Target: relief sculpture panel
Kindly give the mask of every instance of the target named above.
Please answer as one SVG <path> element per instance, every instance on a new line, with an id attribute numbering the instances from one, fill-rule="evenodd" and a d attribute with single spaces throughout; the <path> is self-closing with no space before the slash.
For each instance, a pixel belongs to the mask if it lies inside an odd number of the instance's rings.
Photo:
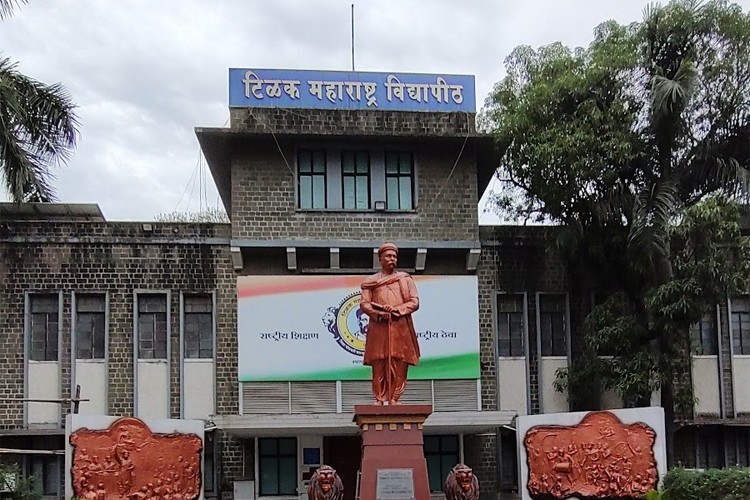
<path id="1" fill-rule="evenodd" d="M 77 498 L 103 500 L 135 500 L 156 498 L 170 500 L 191 500 L 199 497 L 201 486 L 201 461 L 202 439 L 194 434 L 153 434 L 148 426 L 137 418 L 123 418 L 116 421 L 106 430 L 79 429 L 70 435 L 70 443 L 73 448 L 72 477 L 73 490 Z"/>
<path id="2" fill-rule="evenodd" d="M 659 478 L 654 450 L 656 432 L 644 423 L 623 424 L 612 412 L 594 412 L 585 416 L 579 424 L 571 426 L 548 425 L 532 427 L 526 434 L 523 441 L 528 461 L 528 475 L 527 490 L 531 497 L 538 500 L 576 498 L 585 499 L 638 497 L 657 487 Z"/>

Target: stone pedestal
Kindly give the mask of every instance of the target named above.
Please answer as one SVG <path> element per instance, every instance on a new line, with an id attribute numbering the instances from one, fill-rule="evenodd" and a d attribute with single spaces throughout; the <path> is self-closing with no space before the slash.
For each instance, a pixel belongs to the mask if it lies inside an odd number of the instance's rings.
<path id="1" fill-rule="evenodd" d="M 428 500 L 430 496 L 426 462 L 423 449 L 423 424 L 432 411 L 431 405 L 400 405 L 394 406 L 356 405 L 354 411 L 354 420 L 359 427 L 362 438 L 362 454 L 360 486 L 360 500 Z"/>

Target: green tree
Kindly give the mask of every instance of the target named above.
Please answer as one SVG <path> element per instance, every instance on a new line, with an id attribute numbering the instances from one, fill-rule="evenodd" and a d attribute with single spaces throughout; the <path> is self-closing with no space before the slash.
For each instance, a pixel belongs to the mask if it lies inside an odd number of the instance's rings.
<path id="1" fill-rule="evenodd" d="M 671 461 L 675 399 L 675 377 L 683 371 L 689 324 L 720 294 L 733 292 L 732 286 L 741 285 L 744 270 L 737 261 L 729 261 L 709 277 L 710 290 L 705 293 L 690 287 L 706 286 L 706 282 L 690 281 L 690 268 L 675 269 L 686 247 L 684 231 L 709 222 L 720 225 L 712 215 L 733 217 L 733 210 L 723 198 L 712 199 L 704 209 L 690 212 L 714 192 L 734 200 L 748 194 L 750 156 L 750 16 L 737 5 L 722 0 L 707 1 L 675 0 L 665 6 L 656 5 L 646 10 L 643 21 L 625 26 L 609 20 L 596 28 L 590 47 L 571 49 L 558 43 L 536 49 L 518 46 L 506 61 L 507 76 L 493 88 L 481 120 L 496 134 L 503 155 L 499 178 L 504 189 L 496 199 L 499 209 L 512 217 L 530 217 L 561 224 L 557 245 L 570 259 L 572 273 L 584 268 L 599 281 L 594 285 L 613 295 L 588 318 L 587 344 L 595 349 L 599 339 L 619 339 L 630 350 L 615 352 L 615 371 L 599 364 L 594 351 L 561 376 L 561 385 L 574 380 L 576 365 L 600 372 L 604 385 L 615 387 L 629 404 L 646 403 L 652 389 L 660 388 L 667 425 L 667 447 Z M 724 243 L 739 252 L 745 250 L 738 230 Z M 718 237 L 712 232 L 701 238 Z"/>
<path id="2" fill-rule="evenodd" d="M 17 202 L 30 201 L 54 201 L 55 193 L 51 183 L 53 176 L 52 168 L 68 159 L 74 148 L 77 136 L 77 119 L 74 113 L 74 105 L 66 89 L 60 84 L 46 85 L 24 75 L 17 70 L 17 66 L 7 58 L 0 56 L 0 170 L 5 187 L 13 200 Z M 0 0 L 0 20 L 8 17 L 21 2 L 12 0 Z"/>

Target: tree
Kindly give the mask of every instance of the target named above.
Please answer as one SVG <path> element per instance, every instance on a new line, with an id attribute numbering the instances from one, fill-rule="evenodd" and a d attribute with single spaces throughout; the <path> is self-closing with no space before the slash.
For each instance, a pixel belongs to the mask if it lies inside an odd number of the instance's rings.
<path id="1" fill-rule="evenodd" d="M 720 224 L 713 216 L 734 217 L 724 198 L 706 199 L 716 193 L 737 201 L 749 193 L 750 141 L 750 16 L 737 5 L 720 0 L 702 3 L 692 0 L 675 0 L 667 5 L 647 8 L 642 22 L 624 26 L 610 20 L 597 27 L 590 47 L 571 49 L 558 43 L 536 49 L 518 46 L 506 61 L 507 76 L 493 88 L 481 120 L 492 129 L 504 154 L 498 176 L 505 190 L 497 199 L 499 209 L 512 216 L 532 217 L 561 224 L 557 245 L 569 257 L 572 272 L 585 268 L 612 298 L 588 317 L 587 339 L 620 337 L 630 348 L 614 358 L 620 371 L 607 371 L 594 360 L 595 356 L 582 356 L 583 365 L 600 371 L 606 385 L 619 388 L 626 402 L 637 404 L 647 401 L 652 389 L 660 388 L 667 425 L 667 449 L 671 461 L 675 399 L 675 377 L 689 341 L 688 328 L 696 311 L 705 311 L 717 294 L 731 293 L 744 284 L 742 263 L 731 260 L 707 277 L 712 293 L 702 294 L 690 287 L 708 286 L 691 279 L 687 268 L 675 268 L 691 246 L 684 241 L 685 222 L 695 227 L 707 223 Z M 745 251 L 739 231 L 731 232 L 731 239 L 722 242 L 735 251 Z M 561 386 L 575 378 L 572 370 L 561 374 Z"/>
<path id="2" fill-rule="evenodd" d="M 74 105 L 68 93 L 61 84 L 47 85 L 21 74 L 8 58 L 0 57 L 0 169 L 3 181 L 11 197 L 15 202 L 30 201 L 54 201 L 55 193 L 51 183 L 53 167 L 68 159 L 76 143 L 78 122 L 74 112 Z M 20 2 L 12 0 L 0 0 L 0 20 L 8 17 Z"/>

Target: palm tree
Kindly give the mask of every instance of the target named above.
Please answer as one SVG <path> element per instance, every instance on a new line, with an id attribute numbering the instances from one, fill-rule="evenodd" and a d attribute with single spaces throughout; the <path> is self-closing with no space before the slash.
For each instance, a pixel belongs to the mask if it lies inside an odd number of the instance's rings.
<path id="1" fill-rule="evenodd" d="M 78 124 L 71 97 L 61 84 L 46 85 L 26 76 L 19 72 L 16 65 L 7 58 L 0 57 L 0 170 L 4 184 L 14 202 L 32 201 L 46 202 L 55 200 L 55 193 L 50 181 L 53 177 L 52 168 L 68 159 L 76 143 Z M 17 5 L 25 0 L 0 0 L 0 20 L 9 17 Z"/>

